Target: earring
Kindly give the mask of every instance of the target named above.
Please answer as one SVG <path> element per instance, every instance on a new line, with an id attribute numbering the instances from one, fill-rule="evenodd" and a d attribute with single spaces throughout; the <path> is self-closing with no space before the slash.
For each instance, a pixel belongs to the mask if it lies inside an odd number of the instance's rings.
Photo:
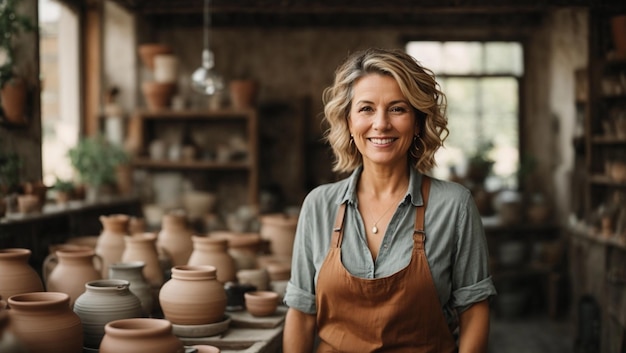
<path id="1" fill-rule="evenodd" d="M 354 146 L 354 139 L 352 133 L 350 136 L 350 142 L 349 140 L 350 146 Z"/>
<path id="2" fill-rule="evenodd" d="M 416 159 L 419 159 L 420 155 L 419 141 L 419 137 L 418 135 L 414 135 L 413 144 L 412 144 L 410 149 L 409 150 L 410 155 Z"/>

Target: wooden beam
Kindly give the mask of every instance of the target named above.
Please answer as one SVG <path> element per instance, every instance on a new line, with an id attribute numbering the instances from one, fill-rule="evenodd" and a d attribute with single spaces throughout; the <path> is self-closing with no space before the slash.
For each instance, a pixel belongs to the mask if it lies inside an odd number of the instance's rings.
<path id="1" fill-rule="evenodd" d="M 90 1 L 85 8 L 85 15 L 83 43 L 84 66 L 83 85 L 84 90 L 83 105 L 83 129 L 82 134 L 89 136 L 97 134 L 99 129 L 98 120 L 98 116 L 100 112 L 102 91 L 101 89 L 102 85 L 101 71 L 102 67 L 102 5 L 101 1 Z"/>

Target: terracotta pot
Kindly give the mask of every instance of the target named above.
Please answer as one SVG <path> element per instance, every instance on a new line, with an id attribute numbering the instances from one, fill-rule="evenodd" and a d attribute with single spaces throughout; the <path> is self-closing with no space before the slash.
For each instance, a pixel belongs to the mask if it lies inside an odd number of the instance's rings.
<path id="1" fill-rule="evenodd" d="M 108 276 L 108 267 L 110 264 L 120 262 L 125 249 L 125 237 L 128 236 L 128 230 L 130 218 L 128 215 L 122 214 L 114 214 L 107 216 L 103 215 L 98 218 L 102 224 L 103 228 L 96 245 L 96 254 L 102 257 L 103 261 L 102 277 L 105 278 Z"/>
<path id="2" fill-rule="evenodd" d="M 239 233 L 227 231 L 212 231 L 209 236 L 213 238 L 223 238 L 228 240 L 228 251 L 235 261 L 236 266 L 236 270 L 249 269 L 257 268 L 257 261 L 262 239 L 258 233 Z"/>
<path id="3" fill-rule="evenodd" d="M 49 273 L 43 272 L 47 291 L 67 293 L 70 297 L 70 308 L 74 305 L 75 300 L 84 292 L 86 283 L 102 278 L 102 259 L 96 255 L 94 250 L 86 247 L 66 246 L 55 251 L 55 256 L 48 256 L 44 262 L 43 268 L 47 270 L 52 267 Z M 49 266 L 49 264 L 59 261 L 56 266 Z M 98 263 L 98 267 L 94 266 L 94 257 Z"/>
<path id="4" fill-rule="evenodd" d="M 154 59 L 156 55 L 163 54 L 171 54 L 173 51 L 172 47 L 168 45 L 159 43 L 146 43 L 138 46 L 138 50 L 141 61 L 144 66 L 150 70 L 154 70 Z"/>
<path id="5" fill-rule="evenodd" d="M 121 261 L 126 262 L 140 261 L 144 263 L 143 274 L 152 287 L 158 288 L 164 283 L 164 277 L 159 260 L 159 256 L 156 245 L 157 238 L 156 233 L 144 232 L 144 233 L 131 235 L 125 238 L 126 242 L 126 246 Z"/>
<path id="6" fill-rule="evenodd" d="M 80 318 L 82 323 L 84 338 L 84 346 L 91 348 L 98 348 L 104 335 L 104 326 L 109 322 L 121 319 L 146 317 L 139 299 L 129 289 L 130 282 L 125 280 L 112 279 L 104 280 L 93 281 L 86 284 L 86 290 L 76 301 L 73 310 Z"/>
<path id="7" fill-rule="evenodd" d="M 40 212 L 42 208 L 42 205 L 38 197 L 35 195 L 26 194 L 28 195 L 18 195 L 17 201 L 18 203 L 18 209 L 20 213 L 25 214 L 30 214 Z"/>
<path id="8" fill-rule="evenodd" d="M 95 251 L 99 237 L 100 236 L 94 235 L 86 235 L 88 236 L 83 236 L 73 237 L 66 240 L 65 243 L 66 244 L 85 246 L 93 248 Z"/>
<path id="9" fill-rule="evenodd" d="M 215 193 L 195 190 L 185 193 L 182 198 L 183 204 L 187 213 L 187 216 L 192 220 L 197 220 L 202 219 L 208 214 L 214 212 L 215 204 L 216 206 L 217 197 Z"/>
<path id="10" fill-rule="evenodd" d="M 128 319 L 116 320 L 108 323 L 105 327 L 105 334 L 103 338 L 99 349 L 99 353 L 184 353 L 185 349 L 183 344 L 172 332 L 172 325 L 169 321 L 161 319 L 143 318 L 136 318 L 134 319 Z"/>
<path id="11" fill-rule="evenodd" d="M 178 78 L 178 71 L 179 61 L 177 57 L 171 54 L 159 54 L 154 57 L 154 77 L 155 81 L 165 83 L 173 83 L 177 82 Z"/>
<path id="12" fill-rule="evenodd" d="M 130 235 L 142 233 L 146 232 L 147 227 L 146 223 L 146 219 L 142 217 L 136 217 L 132 216 L 134 217 L 130 217 L 129 226 L 129 231 L 128 231 Z"/>
<path id="13" fill-rule="evenodd" d="M 270 280 L 268 272 L 264 267 L 259 269 L 245 269 L 237 271 L 237 279 L 240 284 L 247 284 L 251 285 L 255 287 L 257 291 L 265 291 L 269 289 Z"/>
<path id="14" fill-rule="evenodd" d="M 260 236 L 270 242 L 270 250 L 272 254 L 277 255 L 291 257 L 293 249 L 293 246 L 298 218 L 295 216 L 291 216 L 283 214 L 267 214 L 260 217 L 261 224 L 260 231 Z"/>
<path id="15" fill-rule="evenodd" d="M 69 308 L 70 297 L 66 293 L 54 292 L 40 292 L 38 293 L 27 293 L 15 295 L 8 299 L 10 308 L 9 313 L 11 330 L 29 353 L 81 353 L 83 348 L 83 333 L 80 318 Z"/>
<path id="16" fill-rule="evenodd" d="M 258 83 L 253 80 L 239 79 L 241 80 L 232 80 L 229 84 L 229 88 L 231 103 L 234 109 L 246 109 L 251 108 L 255 106 L 258 93 Z"/>
<path id="17" fill-rule="evenodd" d="M 223 320 L 227 301 L 226 293 L 223 284 L 217 280 L 215 266 L 174 266 L 172 270 L 172 278 L 163 285 L 159 294 L 159 299 L 165 318 L 174 324 L 183 325 L 199 325 L 215 323 Z"/>
<path id="18" fill-rule="evenodd" d="M 144 263 L 140 261 L 133 261 L 135 262 L 130 262 L 111 264 L 109 267 L 109 279 L 116 279 L 127 280 L 130 284 L 129 288 L 132 293 L 139 298 L 145 315 L 149 317 L 152 313 L 154 308 L 154 300 L 152 287 L 143 274 Z"/>
<path id="19" fill-rule="evenodd" d="M 171 213 L 163 215 L 162 220 L 161 229 L 158 234 L 157 243 L 157 247 L 166 252 L 170 259 L 173 266 L 186 265 L 193 249 L 192 233 L 188 226 L 186 216 L 181 213 Z"/>
<path id="20" fill-rule="evenodd" d="M 161 83 L 153 81 L 146 81 L 142 83 L 142 90 L 144 97 L 146 101 L 147 108 L 152 111 L 167 109 L 171 104 L 171 100 L 174 95 L 176 91 L 176 83 Z"/>
<path id="21" fill-rule="evenodd" d="M 270 281 L 285 281 L 290 279 L 291 271 L 291 267 L 290 263 L 276 260 L 277 261 L 272 261 L 266 265 L 266 269 L 268 273 Z"/>
<path id="22" fill-rule="evenodd" d="M 247 292 L 244 294 L 245 302 L 246 309 L 251 315 L 259 317 L 270 316 L 276 312 L 278 304 L 278 294 L 274 292 L 270 291 L 255 291 L 253 292 Z"/>
<path id="23" fill-rule="evenodd" d="M 14 295 L 32 292 L 39 292 L 44 291 L 44 287 L 43 282 L 35 270 L 29 265 L 28 261 L 31 255 L 31 250 L 22 248 L 10 248 L 6 249 L 0 249 L 0 297 L 7 299 Z"/>
<path id="24" fill-rule="evenodd" d="M 24 125 L 27 121 L 26 113 L 27 91 L 26 81 L 23 78 L 15 77 L 5 84 L 0 90 L 0 102 L 5 119 L 10 123 L 20 125 Z"/>
<path id="25" fill-rule="evenodd" d="M 228 240 L 203 236 L 192 236 L 192 238 L 194 249 L 188 261 L 188 265 L 192 266 L 201 265 L 207 265 L 214 266 L 217 270 L 217 280 L 223 283 L 236 280 L 236 266 L 235 261 L 232 256 L 228 253 Z"/>

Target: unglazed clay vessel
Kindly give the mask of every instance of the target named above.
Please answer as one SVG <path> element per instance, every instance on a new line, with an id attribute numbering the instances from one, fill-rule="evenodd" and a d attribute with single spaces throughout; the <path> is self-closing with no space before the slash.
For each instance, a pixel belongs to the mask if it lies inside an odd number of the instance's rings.
<path id="1" fill-rule="evenodd" d="M 80 319 L 69 307 L 70 298 L 68 294 L 59 292 L 36 292 L 14 295 L 8 299 L 9 309 L 10 328 L 18 340 L 29 353 L 81 353 L 83 348 L 83 333 Z"/>
<path id="2" fill-rule="evenodd" d="M 261 226 L 260 227 L 260 234 L 262 238 L 268 240 L 270 243 L 270 249 L 272 254 L 282 256 L 291 257 L 292 253 L 298 218 L 295 216 L 279 213 L 275 214 L 268 214 L 260 217 Z"/>
<path id="3" fill-rule="evenodd" d="M 163 250 L 168 255 L 173 266 L 186 265 L 193 249 L 192 233 L 188 226 L 185 214 L 183 213 L 172 212 L 162 216 L 162 227 L 158 234 L 157 243 L 157 247 Z"/>
<path id="4" fill-rule="evenodd" d="M 137 233 L 125 238 L 126 243 L 126 247 L 122 256 L 121 262 L 128 262 L 139 261 L 144 262 L 143 274 L 148 282 L 155 288 L 159 288 L 164 283 L 164 275 L 160 265 L 159 256 L 156 245 L 157 237 L 156 233 L 145 232 L 143 233 Z"/>
<path id="5" fill-rule="evenodd" d="M 28 261 L 31 255 L 31 250 L 23 248 L 9 248 L 7 249 L 0 249 L 0 297 L 7 299 L 14 295 L 19 294 L 33 292 L 40 292 L 44 291 L 44 286 L 42 280 L 34 269 L 29 265 Z"/>
<path id="6" fill-rule="evenodd" d="M 208 265 L 216 267 L 217 271 L 217 280 L 223 283 L 236 280 L 236 267 L 234 258 L 228 253 L 228 239 L 216 238 L 204 236 L 192 236 L 194 247 L 194 249 L 188 261 L 188 265 L 192 266 L 199 265 Z"/>
<path id="7" fill-rule="evenodd" d="M 134 318 L 140 318 L 145 316 L 140 300 L 129 290 L 130 282 L 125 280 L 109 279 L 103 280 L 93 281 L 86 284 L 86 292 L 79 296 L 76 301 L 73 310 L 81 319 L 84 337 L 84 346 L 91 348 L 98 348 L 104 334 L 104 327 L 108 322 L 121 319 Z"/>
<path id="8" fill-rule="evenodd" d="M 248 292 L 244 293 L 245 302 L 246 310 L 254 316 L 262 317 L 267 316 L 271 316 L 276 312 L 278 304 L 278 294 L 274 292 L 270 291 L 257 291 L 253 292 Z"/>
<path id="9" fill-rule="evenodd" d="M 125 237 L 128 236 L 128 231 L 130 219 L 130 216 L 123 214 L 114 214 L 107 216 L 100 216 L 99 219 L 103 227 L 96 245 L 96 254 L 102 257 L 103 261 L 102 277 L 105 278 L 108 276 L 108 267 L 110 264 L 120 262 L 125 248 Z"/>
<path id="10" fill-rule="evenodd" d="M 215 323 L 223 320 L 227 301 L 226 293 L 222 283 L 217 280 L 215 266 L 174 266 L 172 270 L 172 278 L 163 285 L 159 293 L 159 301 L 165 317 L 174 324 L 183 325 L 199 325 Z"/>
<path id="11" fill-rule="evenodd" d="M 108 323 L 105 327 L 105 334 L 100 345 L 99 353 L 184 353 L 185 349 L 183 343 L 172 333 L 172 325 L 169 321 L 161 319 L 145 318 L 137 318 L 133 319 L 128 319 L 116 320 Z"/>

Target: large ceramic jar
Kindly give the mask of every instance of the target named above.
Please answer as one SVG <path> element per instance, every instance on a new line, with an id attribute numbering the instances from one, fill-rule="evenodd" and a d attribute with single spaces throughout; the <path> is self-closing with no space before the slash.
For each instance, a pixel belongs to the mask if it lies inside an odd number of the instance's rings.
<path id="1" fill-rule="evenodd" d="M 143 274 L 144 263 L 140 261 L 117 263 L 109 266 L 109 279 L 117 279 L 126 280 L 130 282 L 129 290 L 139 298 L 142 307 L 146 316 L 150 316 L 154 308 L 154 299 L 152 287 Z"/>
<path id="2" fill-rule="evenodd" d="M 192 266 L 199 265 L 208 265 L 216 267 L 217 271 L 217 280 L 223 283 L 231 281 L 236 281 L 236 266 L 234 258 L 228 253 L 228 240 L 221 238 L 215 238 L 204 236 L 193 236 L 192 238 L 194 246 L 194 249 L 188 261 L 188 265 Z"/>
<path id="3" fill-rule="evenodd" d="M 103 261 L 102 277 L 105 278 L 108 276 L 108 267 L 110 264 L 120 262 L 125 248 L 125 238 L 128 234 L 130 216 L 123 214 L 114 214 L 107 216 L 103 215 L 99 217 L 99 219 L 103 227 L 103 229 L 100 234 L 96 246 L 96 254 L 102 257 Z"/>
<path id="4" fill-rule="evenodd" d="M 101 271 L 94 266 L 94 259 L 101 259 L 96 255 L 94 250 L 86 247 L 67 247 L 61 248 L 55 252 L 58 263 L 54 266 L 49 274 L 44 273 L 45 282 L 47 291 L 67 293 L 70 297 L 70 307 L 74 305 L 75 300 L 85 291 L 85 283 L 92 281 L 102 279 Z M 49 256 L 46 260 L 50 261 L 55 258 Z M 44 268 L 48 267 L 44 262 Z"/>
<path id="5" fill-rule="evenodd" d="M 260 227 L 260 234 L 262 238 L 270 242 L 270 250 L 272 254 L 280 256 L 291 257 L 293 249 L 293 246 L 298 218 L 286 214 L 268 214 L 260 217 L 261 226 Z"/>
<path id="6" fill-rule="evenodd" d="M 145 232 L 131 235 L 125 238 L 126 243 L 126 247 L 122 256 L 121 262 L 127 262 L 140 261 L 144 263 L 143 274 L 150 284 L 155 288 L 159 288 L 164 283 L 164 275 L 162 270 L 156 245 L 157 237 L 156 233 Z"/>
<path id="7" fill-rule="evenodd" d="M 185 349 L 183 343 L 172 333 L 172 325 L 168 320 L 149 318 L 137 318 L 133 319 L 128 319 L 116 320 L 108 323 L 105 327 L 105 334 L 103 338 L 99 349 L 99 353 L 184 353 Z"/>
<path id="8" fill-rule="evenodd" d="M 86 291 L 76 301 L 73 310 L 80 317 L 82 324 L 84 339 L 84 346 L 90 348 L 98 348 L 104 335 L 104 327 L 108 322 L 121 319 L 145 317 L 143 309 L 140 301 L 129 289 L 130 282 L 124 280 L 109 279 L 105 280 L 92 281 L 86 284 Z"/>
<path id="9" fill-rule="evenodd" d="M 18 340 L 29 353 L 81 353 L 83 349 L 83 333 L 80 319 L 69 307 L 70 298 L 68 294 L 59 292 L 36 292 L 14 295 L 8 299 L 9 309 L 10 328 Z"/>
<path id="10" fill-rule="evenodd" d="M 215 323 L 224 319 L 227 297 L 223 284 L 217 280 L 215 266 L 174 266 L 172 270 L 172 278 L 164 284 L 159 293 L 159 301 L 165 317 L 174 324 L 181 325 L 199 325 Z"/>
<path id="11" fill-rule="evenodd" d="M 35 270 L 29 265 L 28 261 L 31 255 L 31 250 L 22 248 L 9 248 L 7 249 L 0 249 L 0 297 L 7 299 L 14 295 L 24 293 L 44 291 L 44 287 L 43 282 Z"/>
<path id="12" fill-rule="evenodd" d="M 184 213 L 179 213 L 173 212 L 164 215 L 162 218 L 162 227 L 158 234 L 157 245 L 158 247 L 167 253 L 173 266 L 186 265 L 193 250 L 192 231 L 188 226 L 186 217 Z"/>

